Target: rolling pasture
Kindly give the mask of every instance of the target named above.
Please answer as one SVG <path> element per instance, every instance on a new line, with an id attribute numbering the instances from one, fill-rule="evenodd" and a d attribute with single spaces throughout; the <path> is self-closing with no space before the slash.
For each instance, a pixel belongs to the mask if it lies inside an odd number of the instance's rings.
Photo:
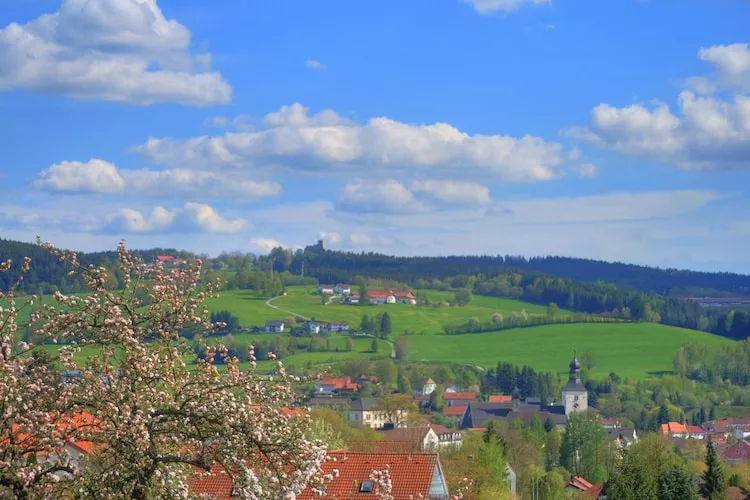
<path id="1" fill-rule="evenodd" d="M 728 339 L 698 331 L 650 323 L 618 323 L 596 324 L 573 324 L 548 325 L 478 334 L 450 335 L 408 335 L 410 360 L 427 359 L 431 360 L 470 363 L 487 368 L 495 367 L 498 361 L 511 362 L 518 365 L 528 364 L 538 370 L 566 373 L 574 348 L 580 356 L 586 351 L 591 351 L 594 355 L 596 362 L 590 373 L 595 377 L 601 377 L 613 372 L 622 377 L 640 379 L 659 375 L 672 370 L 674 354 L 681 345 L 690 342 L 700 343 L 715 348 L 731 343 Z"/>

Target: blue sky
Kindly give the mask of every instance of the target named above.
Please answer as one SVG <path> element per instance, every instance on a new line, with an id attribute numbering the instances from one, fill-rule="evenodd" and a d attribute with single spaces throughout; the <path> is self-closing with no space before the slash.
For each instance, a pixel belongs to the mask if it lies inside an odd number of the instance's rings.
<path id="1" fill-rule="evenodd" d="M 0 236 L 31 241 L 37 234 L 57 244 L 84 250 L 112 249 L 120 237 L 135 247 L 172 246 L 215 255 L 223 250 L 263 252 L 276 244 L 297 248 L 323 237 L 330 248 L 377 251 L 400 255 L 481 254 L 566 255 L 676 267 L 750 273 L 750 47 L 750 2 L 743 0 L 387 0 L 350 2 L 187 0 L 27 0 L 3 3 L 0 20 Z"/>

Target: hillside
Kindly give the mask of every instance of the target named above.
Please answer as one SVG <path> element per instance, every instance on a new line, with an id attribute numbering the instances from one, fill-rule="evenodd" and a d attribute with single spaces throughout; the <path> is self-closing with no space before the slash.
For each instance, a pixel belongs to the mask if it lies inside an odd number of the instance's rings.
<path id="1" fill-rule="evenodd" d="M 354 326 L 359 325 L 363 314 L 373 315 L 382 312 L 387 312 L 391 317 L 394 335 L 409 332 L 441 333 L 443 325 L 466 322 L 475 317 L 482 321 L 489 321 L 494 313 L 506 315 L 523 311 L 530 315 L 546 313 L 546 307 L 517 300 L 494 297 L 475 296 L 469 305 L 461 307 L 455 306 L 425 307 L 402 304 L 365 307 L 337 304 L 322 305 L 320 297 L 314 293 L 315 287 L 294 286 L 287 288 L 287 295 L 273 299 L 272 304 L 282 309 L 321 321 L 348 321 Z M 207 303 L 212 311 L 226 310 L 237 316 L 242 324 L 247 326 L 263 325 L 266 320 L 283 319 L 291 314 L 268 307 L 265 299 L 258 298 L 253 292 L 245 290 L 223 291 L 218 299 L 212 299 Z M 452 293 L 430 290 L 419 291 L 435 302 L 449 299 Z M 566 310 L 561 314 L 570 314 Z"/>
<path id="2" fill-rule="evenodd" d="M 590 373 L 595 377 L 600 377 L 614 371 L 618 376 L 639 379 L 672 371 L 674 354 L 683 343 L 697 342 L 714 349 L 732 342 L 721 337 L 696 331 L 649 323 L 632 323 L 628 324 L 591 324 L 551 325 L 516 329 L 493 333 L 458 335 L 408 335 L 410 359 L 472 363 L 487 368 L 495 367 L 498 361 L 509 362 L 519 365 L 527 364 L 541 371 L 552 370 L 565 373 L 574 348 L 579 354 L 589 350 L 595 354 L 596 364 Z"/>

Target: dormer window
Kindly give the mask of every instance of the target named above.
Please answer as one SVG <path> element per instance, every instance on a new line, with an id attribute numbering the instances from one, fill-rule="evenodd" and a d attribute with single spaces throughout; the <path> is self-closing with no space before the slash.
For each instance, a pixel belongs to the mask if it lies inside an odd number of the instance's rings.
<path id="1" fill-rule="evenodd" d="M 359 490 L 360 493 L 372 493 L 374 488 L 374 482 L 370 480 L 366 480 L 361 482 Z"/>

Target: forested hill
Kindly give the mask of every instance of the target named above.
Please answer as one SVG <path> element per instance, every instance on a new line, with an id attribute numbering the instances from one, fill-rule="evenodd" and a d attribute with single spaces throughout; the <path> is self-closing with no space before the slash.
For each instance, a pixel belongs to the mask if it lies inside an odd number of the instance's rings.
<path id="1" fill-rule="evenodd" d="M 713 273 L 671 269 L 663 269 L 629 264 L 563 257 L 472 256 L 423 257 L 395 257 L 372 253 L 352 253 L 333 251 L 318 252 L 309 250 L 305 255 L 308 268 L 324 281 L 348 281 L 347 276 L 354 274 L 389 277 L 401 276 L 403 280 L 411 282 L 417 279 L 442 278 L 459 275 L 490 275 L 515 271 L 533 271 L 588 282 L 604 281 L 622 288 L 653 294 L 670 296 L 691 295 L 715 296 L 732 295 L 750 296 L 750 276 L 731 273 Z"/>
<path id="2" fill-rule="evenodd" d="M 66 275 L 68 270 L 54 255 L 37 244 L 0 239 L 0 262 L 10 259 L 15 263 L 9 272 L 0 273 L 0 291 L 5 291 L 19 278 L 19 265 L 26 256 L 32 259 L 32 264 L 29 272 L 21 284 L 20 290 L 32 293 L 40 292 L 49 293 L 55 287 L 69 293 L 75 293 L 84 289 L 82 281 L 78 278 L 71 278 Z M 116 251 L 77 254 L 80 262 L 85 265 L 92 264 L 99 265 L 112 263 L 116 258 Z M 153 260 L 156 255 L 172 255 L 178 257 L 189 258 L 195 256 L 192 253 L 173 249 L 157 249 L 142 250 L 134 252 L 148 261 Z"/>

